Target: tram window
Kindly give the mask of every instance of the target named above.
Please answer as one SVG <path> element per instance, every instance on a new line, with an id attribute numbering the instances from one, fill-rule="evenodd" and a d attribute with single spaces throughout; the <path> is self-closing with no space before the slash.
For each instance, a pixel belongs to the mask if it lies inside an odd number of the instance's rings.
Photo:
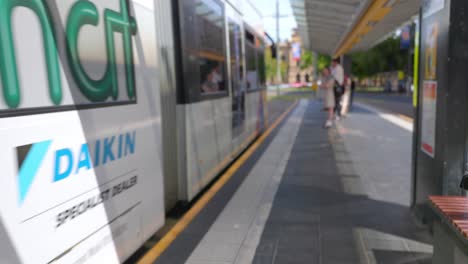
<path id="1" fill-rule="evenodd" d="M 229 35 L 230 57 L 231 81 L 232 85 L 232 89 L 234 92 L 240 92 L 242 89 L 243 72 L 242 49 L 242 38 L 241 34 L 242 34 L 240 25 L 236 23 L 229 19 L 228 27 L 229 25 Z"/>
<path id="2" fill-rule="evenodd" d="M 196 0 L 196 6 L 195 11 L 199 42 L 198 57 L 198 62 L 200 73 L 200 90 L 202 94 L 214 93 L 226 91 L 225 47 L 224 38 L 224 18 L 223 7 L 218 1 L 212 0 Z"/>
<path id="3" fill-rule="evenodd" d="M 244 132 L 245 112 L 245 88 L 243 80 L 243 70 L 242 35 L 241 26 L 229 18 L 228 26 L 229 32 L 230 60 L 231 77 L 232 105 L 232 134 L 234 139 Z"/>
<path id="4" fill-rule="evenodd" d="M 265 46 L 264 42 L 262 38 L 258 37 L 259 38 L 256 38 L 257 55 L 258 59 L 258 65 L 257 69 L 259 81 L 260 88 L 264 88 L 266 84 L 265 59 Z"/>
<path id="5" fill-rule="evenodd" d="M 247 89 L 250 90 L 254 90 L 258 89 L 258 83 L 257 60 L 257 51 L 255 45 L 255 37 L 251 32 L 247 31 L 245 31 L 245 49 L 246 71 L 246 77 Z"/>
<path id="6" fill-rule="evenodd" d="M 266 71 L 265 73 L 266 68 L 265 63 L 265 55 L 264 46 L 262 45 L 261 44 L 258 50 L 258 74 L 259 78 L 260 88 L 264 88 L 266 84 Z"/>

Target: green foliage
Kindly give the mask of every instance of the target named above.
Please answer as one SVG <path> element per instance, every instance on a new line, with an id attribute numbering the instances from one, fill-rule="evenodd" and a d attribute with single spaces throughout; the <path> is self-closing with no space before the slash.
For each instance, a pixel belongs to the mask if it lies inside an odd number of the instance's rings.
<path id="1" fill-rule="evenodd" d="M 271 50 L 270 48 L 266 48 L 265 51 L 265 66 L 266 76 L 267 80 L 272 80 L 276 74 L 276 60 L 272 58 Z"/>
<path id="2" fill-rule="evenodd" d="M 301 62 L 300 69 L 303 70 L 308 68 L 312 66 L 313 64 L 314 56 L 312 52 L 305 49 L 301 56 Z"/>
<path id="3" fill-rule="evenodd" d="M 276 80 L 277 70 L 277 60 L 272 57 L 270 48 L 265 48 L 265 64 L 266 76 L 267 80 L 271 81 Z M 301 60 L 300 69 L 303 70 L 313 66 L 314 60 L 314 56 L 313 52 L 306 50 L 305 49 L 301 56 Z M 331 58 L 329 55 L 319 54 L 317 64 L 319 72 L 324 68 L 330 66 L 331 62 Z M 288 62 L 281 61 L 281 68 L 280 70 L 283 82 L 288 82 Z"/>
<path id="4" fill-rule="evenodd" d="M 277 60 L 273 58 L 272 57 L 271 50 L 269 47 L 265 49 L 265 66 L 266 76 L 267 80 L 272 81 L 276 79 L 277 73 Z M 287 62 L 281 61 L 280 67 L 280 71 L 281 75 L 283 81 L 287 81 L 287 71 L 288 67 Z"/>
<path id="5" fill-rule="evenodd" d="M 329 67 L 330 67 L 331 61 L 332 60 L 331 56 L 322 54 L 321 53 L 318 57 L 318 71 L 321 72 L 324 68 Z"/>
<path id="6" fill-rule="evenodd" d="M 397 38 L 389 38 L 367 51 L 357 52 L 351 54 L 352 66 L 352 74 L 361 79 L 363 78 L 370 77 L 378 73 L 383 72 L 402 70 L 406 70 L 408 63 L 408 50 L 400 50 L 400 40 Z"/>
<path id="7" fill-rule="evenodd" d="M 311 51 L 305 50 L 302 55 L 301 58 L 301 63 L 300 67 L 302 71 L 303 70 L 313 65 L 314 61 L 314 55 Z M 318 63 L 317 61 L 318 71 L 324 70 L 322 69 L 330 66 L 331 61 L 331 57 L 327 55 L 321 54 L 319 54 L 318 57 Z"/>

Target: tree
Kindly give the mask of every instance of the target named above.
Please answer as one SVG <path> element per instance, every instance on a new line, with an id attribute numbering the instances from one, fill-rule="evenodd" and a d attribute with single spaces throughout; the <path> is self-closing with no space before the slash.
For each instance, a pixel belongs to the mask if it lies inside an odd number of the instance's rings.
<path id="1" fill-rule="evenodd" d="M 311 51 L 305 50 L 301 56 L 301 63 L 300 67 L 302 71 L 303 70 L 310 67 L 311 66 L 313 66 L 314 60 L 314 55 Z M 323 70 L 323 68 L 331 66 L 330 65 L 331 61 L 331 57 L 328 55 L 323 54 L 319 54 L 318 56 L 318 60 L 317 64 L 318 68 L 317 70 L 319 71 Z"/>
<path id="2" fill-rule="evenodd" d="M 408 65 L 408 50 L 400 51 L 400 40 L 397 38 L 389 38 L 367 51 L 356 52 L 351 54 L 352 66 L 352 74 L 361 79 L 363 78 L 370 77 L 380 72 L 395 71 L 405 70 Z"/>
<path id="3" fill-rule="evenodd" d="M 317 71 L 321 71 L 326 67 L 330 67 L 331 61 L 331 56 L 322 54 L 321 53 L 318 57 L 318 63 L 317 61 L 318 67 Z"/>
<path id="4" fill-rule="evenodd" d="M 305 50 L 304 51 L 301 55 L 301 62 L 300 69 L 303 70 L 308 68 L 312 66 L 313 65 L 314 55 L 311 51 Z"/>
<path id="5" fill-rule="evenodd" d="M 271 50 L 268 46 L 265 50 L 265 66 L 266 76 L 267 80 L 268 80 L 272 81 L 276 75 L 276 60 L 272 58 Z"/>
<path id="6" fill-rule="evenodd" d="M 272 84 L 276 78 L 277 74 L 277 59 L 272 58 L 271 50 L 268 46 L 265 50 L 265 65 L 266 77 Z M 287 80 L 287 74 L 288 74 L 287 70 L 288 66 L 287 62 L 286 62 L 282 60 L 280 64 L 280 70 L 282 81 Z"/>

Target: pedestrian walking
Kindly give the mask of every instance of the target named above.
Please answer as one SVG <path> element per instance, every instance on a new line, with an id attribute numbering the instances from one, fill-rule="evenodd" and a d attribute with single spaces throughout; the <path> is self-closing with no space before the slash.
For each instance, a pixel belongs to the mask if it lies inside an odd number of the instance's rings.
<path id="1" fill-rule="evenodd" d="M 341 116 L 341 102 L 342 96 L 344 92 L 344 70 L 340 63 L 339 57 L 332 60 L 332 72 L 331 72 L 335 82 L 334 84 L 335 106 L 334 111 L 336 115 L 336 120 L 339 120 Z"/>
<path id="2" fill-rule="evenodd" d="M 355 89 L 356 87 L 356 83 L 354 78 L 352 78 L 351 83 L 351 90 L 350 99 L 349 110 L 353 109 L 352 108 L 354 97 Z"/>
<path id="3" fill-rule="evenodd" d="M 327 113 L 327 120 L 324 126 L 325 128 L 329 128 L 332 127 L 333 123 L 334 115 L 335 104 L 334 87 L 335 81 L 333 77 L 329 68 L 324 68 L 322 72 L 322 78 L 320 88 L 323 92 L 324 96 L 324 108 L 326 109 Z"/>

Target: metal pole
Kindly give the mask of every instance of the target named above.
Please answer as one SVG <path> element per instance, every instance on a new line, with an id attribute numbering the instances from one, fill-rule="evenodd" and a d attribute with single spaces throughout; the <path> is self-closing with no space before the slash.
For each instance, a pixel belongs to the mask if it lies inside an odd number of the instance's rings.
<path id="1" fill-rule="evenodd" d="M 276 15 L 277 43 L 276 47 L 277 49 L 276 53 L 277 55 L 277 90 L 276 88 L 277 96 L 281 95 L 280 94 L 280 90 L 281 76 L 281 71 L 280 69 L 281 65 L 280 46 L 280 38 L 279 21 L 280 17 L 279 4 L 279 0 L 277 0 L 276 3 Z"/>

